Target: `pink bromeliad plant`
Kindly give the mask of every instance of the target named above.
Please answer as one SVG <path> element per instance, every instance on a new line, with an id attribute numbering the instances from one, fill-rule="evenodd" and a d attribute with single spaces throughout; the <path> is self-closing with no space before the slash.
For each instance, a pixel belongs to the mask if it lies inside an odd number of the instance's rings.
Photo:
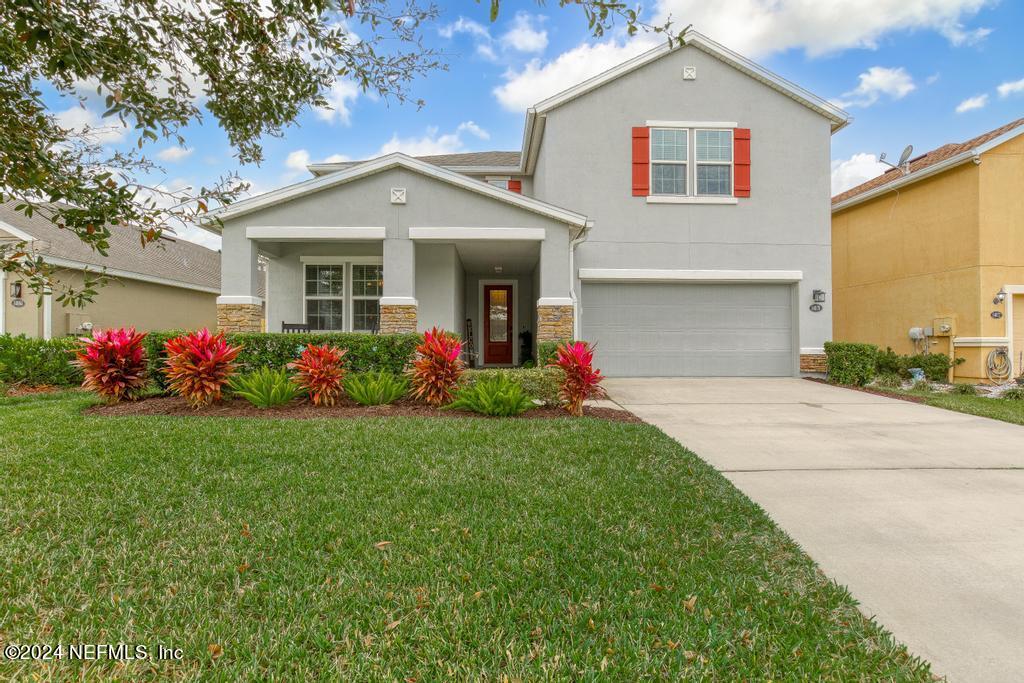
<path id="1" fill-rule="evenodd" d="M 341 361 L 348 350 L 326 344 L 318 346 L 309 343 L 297 360 L 288 364 L 289 368 L 296 371 L 293 381 L 302 389 L 308 393 L 314 405 L 333 405 L 342 392 L 342 384 L 346 371 Z"/>
<path id="2" fill-rule="evenodd" d="M 435 327 L 424 333 L 423 342 L 416 348 L 417 356 L 409 373 L 412 385 L 412 393 L 414 397 L 436 407 L 450 403 L 463 371 L 463 363 L 460 357 L 462 350 L 462 344 L 458 337 L 442 329 Z"/>
<path id="3" fill-rule="evenodd" d="M 197 332 L 188 333 L 169 340 L 164 344 L 167 355 L 165 363 L 168 384 L 172 391 L 180 395 L 194 408 L 200 408 L 220 399 L 224 387 L 236 370 L 234 362 L 242 347 L 228 345 L 224 333 L 212 334 L 205 328 Z"/>
<path id="4" fill-rule="evenodd" d="M 561 343 L 556 350 L 556 359 L 547 367 L 557 367 L 563 371 L 564 377 L 559 396 L 563 401 L 568 412 L 574 416 L 583 416 L 583 402 L 588 399 L 605 398 L 607 395 L 600 383 L 604 378 L 600 371 L 593 367 L 593 350 L 587 342 L 578 341 Z"/>
<path id="5" fill-rule="evenodd" d="M 94 330 L 91 338 L 85 337 L 79 338 L 80 346 L 75 352 L 74 364 L 82 369 L 84 376 L 83 386 L 111 402 L 137 399 L 146 386 L 147 357 L 142 343 L 147 335 L 130 328 Z"/>

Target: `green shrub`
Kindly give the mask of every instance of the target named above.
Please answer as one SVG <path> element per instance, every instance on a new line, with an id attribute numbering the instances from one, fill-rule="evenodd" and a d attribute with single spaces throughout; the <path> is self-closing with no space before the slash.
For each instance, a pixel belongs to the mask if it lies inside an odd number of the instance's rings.
<path id="1" fill-rule="evenodd" d="M 229 344 L 243 347 L 236 361 L 241 372 L 252 371 L 262 367 L 283 368 L 297 357 L 308 344 L 320 345 L 327 344 L 348 350 L 345 356 L 345 365 L 348 371 L 357 372 L 380 370 L 400 375 L 413 357 L 416 346 L 422 338 L 416 333 L 380 335 L 360 333 L 230 333 L 225 336 Z M 150 332 L 146 340 L 148 356 L 150 360 L 150 375 L 161 389 L 167 387 L 163 371 L 164 342 L 182 333 L 178 331 Z"/>
<path id="2" fill-rule="evenodd" d="M 893 372 L 887 372 L 883 373 L 880 373 L 873 382 L 874 386 L 885 389 L 900 389 L 902 386 L 902 378 L 897 374 Z"/>
<path id="3" fill-rule="evenodd" d="M 46 340 L 31 338 L 24 336 L 0 335 L 0 383 L 33 386 L 45 385 L 64 386 L 78 386 L 83 382 L 83 375 L 81 370 L 70 362 L 74 359 L 73 351 L 77 345 L 77 338 L 72 336 L 62 337 Z"/>
<path id="4" fill-rule="evenodd" d="M 950 392 L 956 395 L 975 396 L 978 394 L 978 390 L 975 385 L 971 384 L 959 383 L 961 384 L 954 384 Z"/>
<path id="5" fill-rule="evenodd" d="M 915 392 L 922 393 L 932 393 L 933 391 L 932 387 L 929 381 L 926 379 L 917 381 L 912 385 L 911 390 Z"/>
<path id="6" fill-rule="evenodd" d="M 878 374 L 889 373 L 895 373 L 905 379 L 910 377 L 909 368 L 919 368 L 923 370 L 927 379 L 934 382 L 948 382 L 948 371 L 953 366 L 962 363 L 965 359 L 959 358 L 952 362 L 946 354 L 930 353 L 910 355 L 899 355 L 890 348 L 885 351 L 878 354 L 876 368 Z"/>
<path id="7" fill-rule="evenodd" d="M 559 341 L 546 341 L 538 343 L 538 355 L 537 366 L 542 368 L 555 361 L 557 356 L 556 352 L 559 345 L 563 343 L 570 343 L 576 340 L 561 340 Z"/>
<path id="8" fill-rule="evenodd" d="M 521 386 L 506 375 L 480 379 L 469 386 L 465 386 L 459 390 L 454 400 L 449 404 L 447 408 L 469 410 L 491 416 L 507 417 L 517 415 L 533 407 L 533 403 L 523 390 Z"/>
<path id="9" fill-rule="evenodd" d="M 290 403 L 299 393 L 299 388 L 291 379 L 286 370 L 264 367 L 255 371 L 236 376 L 230 382 L 230 386 L 234 394 L 246 399 L 256 407 L 265 409 Z"/>
<path id="10" fill-rule="evenodd" d="M 898 377 L 905 378 L 909 377 L 906 365 L 904 361 L 907 356 L 902 356 L 896 353 L 891 347 L 887 347 L 885 351 L 878 353 L 876 361 L 876 373 L 879 375 L 897 375 Z"/>
<path id="11" fill-rule="evenodd" d="M 558 405 L 560 401 L 559 394 L 563 372 L 554 368 L 537 367 L 528 369 L 513 368 L 468 369 L 463 374 L 462 385 L 468 387 L 483 379 L 492 379 L 498 377 L 506 377 L 520 386 L 526 395 L 540 400 L 549 405 Z"/>
<path id="12" fill-rule="evenodd" d="M 346 394 L 356 402 L 366 406 L 390 404 L 406 394 L 408 390 L 408 380 L 403 377 L 381 370 L 379 371 L 362 373 L 350 375 L 346 380 L 344 386 Z"/>
<path id="13" fill-rule="evenodd" d="M 878 348 L 872 344 L 841 342 L 826 342 L 824 346 L 826 354 L 828 379 L 833 383 L 860 386 L 867 384 L 875 376 L 878 353 Z"/>
<path id="14" fill-rule="evenodd" d="M 1004 391 L 1000 397 L 1004 399 L 1015 400 L 1024 400 L 1024 386 L 1014 386 Z"/>

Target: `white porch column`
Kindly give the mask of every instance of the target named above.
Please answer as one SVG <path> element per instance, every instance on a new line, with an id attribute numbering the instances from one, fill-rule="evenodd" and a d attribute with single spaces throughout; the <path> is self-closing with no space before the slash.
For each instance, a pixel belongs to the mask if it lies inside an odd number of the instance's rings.
<path id="1" fill-rule="evenodd" d="M 415 294 L 415 243 L 406 238 L 387 238 L 383 244 L 383 295 L 380 301 L 380 330 L 382 334 L 413 332 L 417 329 L 418 304 Z"/>
<path id="2" fill-rule="evenodd" d="M 539 297 L 537 301 L 537 342 L 560 341 L 573 338 L 574 308 L 571 292 L 571 277 L 575 276 L 570 271 L 570 250 L 568 230 L 549 230 L 545 241 L 541 243 L 539 287 Z"/>
<path id="3" fill-rule="evenodd" d="M 259 279 L 258 246 L 256 242 L 246 237 L 244 226 L 227 224 L 224 228 L 222 235 L 221 268 L 221 295 L 217 300 L 217 330 L 232 332 L 258 332 L 262 330 L 263 310 L 263 301 L 259 294 Z"/>

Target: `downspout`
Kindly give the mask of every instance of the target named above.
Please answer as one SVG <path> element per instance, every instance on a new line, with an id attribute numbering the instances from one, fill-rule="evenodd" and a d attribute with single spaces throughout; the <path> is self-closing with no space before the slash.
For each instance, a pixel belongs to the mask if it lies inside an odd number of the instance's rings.
<path id="1" fill-rule="evenodd" d="M 593 220 L 587 220 L 584 225 L 577 234 L 570 242 L 569 257 L 569 294 L 572 302 L 573 314 L 573 338 L 576 340 L 580 339 L 581 333 L 578 297 L 575 288 L 574 252 L 577 246 L 585 242 L 593 225 Z"/>

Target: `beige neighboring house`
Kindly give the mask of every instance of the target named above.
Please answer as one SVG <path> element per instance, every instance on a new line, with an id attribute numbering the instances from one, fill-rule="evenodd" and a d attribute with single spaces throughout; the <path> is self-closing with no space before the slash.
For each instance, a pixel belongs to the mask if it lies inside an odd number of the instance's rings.
<path id="1" fill-rule="evenodd" d="M 218 252 L 181 239 L 163 238 L 142 248 L 137 232 L 123 228 L 113 229 L 107 257 L 93 250 L 70 231 L 58 228 L 39 211 L 31 218 L 16 210 L 14 202 L 0 203 L 0 242 L 27 242 L 31 251 L 56 268 L 55 280 L 76 287 L 81 285 L 86 270 L 105 273 L 111 279 L 99 289 L 94 301 L 83 308 L 63 306 L 55 295 L 44 295 L 41 300 L 18 275 L 0 272 L 0 288 L 3 298 L 0 308 L 0 333 L 47 338 L 83 333 L 91 328 L 133 326 L 140 330 L 216 328 L 216 299 L 220 291 L 220 256 Z"/>

